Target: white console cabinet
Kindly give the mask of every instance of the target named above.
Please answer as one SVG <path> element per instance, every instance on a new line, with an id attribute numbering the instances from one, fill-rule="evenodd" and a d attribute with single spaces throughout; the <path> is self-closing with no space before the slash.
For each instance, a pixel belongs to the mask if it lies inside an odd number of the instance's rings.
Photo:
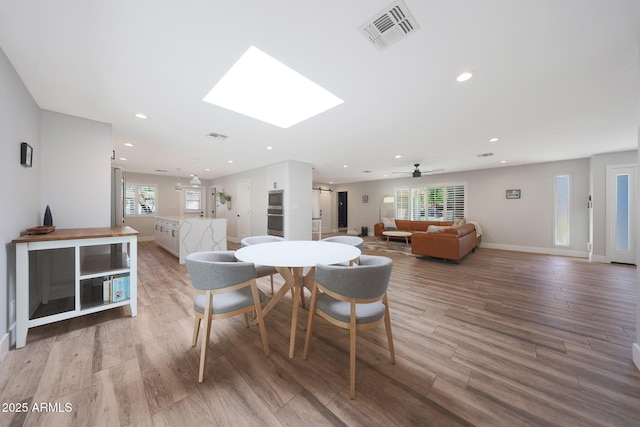
<path id="1" fill-rule="evenodd" d="M 24 235 L 12 241 L 16 246 L 16 348 L 25 347 L 29 328 L 51 323 L 129 304 L 132 316 L 137 316 L 137 231 L 127 226 L 119 227 L 68 229 L 56 230 L 47 234 Z M 123 291 L 111 294 L 111 286 L 107 284 L 113 278 L 118 279 L 118 289 Z"/>

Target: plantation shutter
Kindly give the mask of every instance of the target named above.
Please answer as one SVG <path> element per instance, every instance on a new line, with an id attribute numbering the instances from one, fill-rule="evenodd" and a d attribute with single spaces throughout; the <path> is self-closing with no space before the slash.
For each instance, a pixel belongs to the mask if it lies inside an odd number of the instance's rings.
<path id="1" fill-rule="evenodd" d="M 427 201 L 426 192 L 427 194 L 426 188 L 412 188 L 411 191 L 411 219 L 415 221 L 420 220 L 426 220 L 426 199 Z"/>
<path id="2" fill-rule="evenodd" d="M 429 220 L 434 221 L 443 221 L 444 199 L 444 186 L 428 186 L 427 207 L 427 216 Z"/>
<path id="3" fill-rule="evenodd" d="M 446 211 L 446 217 L 448 221 L 452 221 L 455 219 L 460 219 L 465 218 L 465 189 L 464 185 L 451 185 L 446 187 L 447 198 Z"/>
<path id="4" fill-rule="evenodd" d="M 198 212 L 202 212 L 202 191 L 197 189 L 186 189 L 185 192 L 185 211 Z"/>
<path id="5" fill-rule="evenodd" d="M 438 184 L 425 187 L 408 188 L 396 189 L 396 219 L 408 219 L 416 221 L 422 221 L 426 220 L 435 221 L 452 221 L 458 218 L 465 218 L 466 214 L 465 210 L 466 198 L 466 183 L 459 184 Z"/>
<path id="6" fill-rule="evenodd" d="M 396 213 L 395 218 L 403 220 L 406 219 L 410 219 L 410 193 L 409 189 L 396 189 L 396 199 L 395 197 L 396 205 Z"/>
<path id="7" fill-rule="evenodd" d="M 138 213 L 143 215 L 148 214 L 154 214 L 156 211 L 156 187 L 152 185 L 138 185 Z"/>
<path id="8" fill-rule="evenodd" d="M 134 185 L 126 185 L 125 194 L 125 215 L 132 215 L 137 213 L 135 209 L 136 205 L 135 201 L 136 197 L 136 189 Z"/>

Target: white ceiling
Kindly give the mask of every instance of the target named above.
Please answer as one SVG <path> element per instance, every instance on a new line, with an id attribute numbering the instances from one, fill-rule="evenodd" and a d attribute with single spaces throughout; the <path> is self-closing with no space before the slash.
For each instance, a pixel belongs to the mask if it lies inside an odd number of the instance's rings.
<path id="1" fill-rule="evenodd" d="M 315 181 L 340 183 L 380 179 L 394 171 L 411 171 L 415 162 L 423 169 L 443 168 L 448 172 L 498 167 L 521 164 L 587 157 L 597 153 L 637 149 L 639 82 L 640 1 L 636 0 L 404 0 L 421 29 L 383 51 L 376 50 L 357 28 L 389 4 L 390 0 L 351 1 L 335 0 L 315 1 L 273 0 L 269 1 L 135 0 L 84 1 L 80 0 L 0 0 L 0 45 L 41 108 L 113 124 L 115 151 L 128 160 L 112 162 L 126 171 L 156 174 L 159 168 L 174 176 L 197 172 L 202 179 L 214 178 L 291 159 L 313 164 Z M 342 105 L 285 130 L 203 102 L 202 98 L 251 44 L 315 81 L 345 101 Z M 464 70 L 474 71 L 474 77 L 463 84 L 454 79 Z M 223 143 L 206 136 L 210 131 L 230 136 Z M 136 112 L 148 114 L 148 121 L 134 118 Z M 501 139 L 494 144 L 487 140 L 494 136 Z M 477 157 L 483 153 L 495 153 L 489 157 Z"/>

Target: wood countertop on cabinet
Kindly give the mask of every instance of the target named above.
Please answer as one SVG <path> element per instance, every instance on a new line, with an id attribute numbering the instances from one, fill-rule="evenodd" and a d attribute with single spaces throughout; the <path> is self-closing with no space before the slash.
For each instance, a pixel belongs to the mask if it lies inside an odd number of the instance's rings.
<path id="1" fill-rule="evenodd" d="M 128 226 L 123 226 L 119 227 L 86 228 L 68 229 L 57 229 L 50 233 L 42 234 L 25 234 L 13 240 L 12 243 L 24 243 L 48 241 L 63 240 L 86 239 L 95 238 L 128 236 L 137 235 L 138 231 Z"/>

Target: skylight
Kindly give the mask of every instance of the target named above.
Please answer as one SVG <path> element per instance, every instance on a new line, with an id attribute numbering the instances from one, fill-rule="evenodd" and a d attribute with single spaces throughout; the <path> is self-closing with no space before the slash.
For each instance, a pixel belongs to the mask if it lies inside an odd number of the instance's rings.
<path id="1" fill-rule="evenodd" d="M 345 102 L 305 77 L 255 47 L 251 46 L 204 98 L 203 101 L 283 128 L 287 128 Z"/>

